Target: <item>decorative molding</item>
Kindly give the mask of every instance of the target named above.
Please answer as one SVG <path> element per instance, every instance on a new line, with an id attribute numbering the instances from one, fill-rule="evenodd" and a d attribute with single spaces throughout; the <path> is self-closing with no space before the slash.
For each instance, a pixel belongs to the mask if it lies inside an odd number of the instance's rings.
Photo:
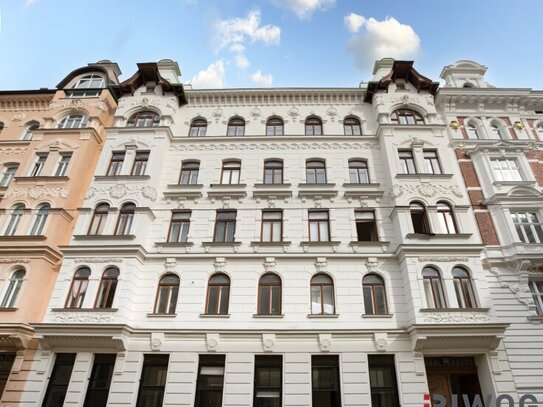
<path id="1" fill-rule="evenodd" d="M 414 355 L 414 360 L 415 374 L 418 376 L 423 376 L 425 375 L 425 371 L 424 354 L 420 352 L 415 352 Z"/>
<path id="2" fill-rule="evenodd" d="M 0 258 L 0 264 L 5 263 L 29 263 L 30 261 L 30 259 L 26 258 Z"/>
<path id="3" fill-rule="evenodd" d="M 152 351 L 160 351 L 164 340 L 164 333 L 158 332 L 152 332 L 150 338 L 150 346 Z"/>
<path id="4" fill-rule="evenodd" d="M 330 334 L 319 334 L 318 337 L 319 346 L 321 351 L 324 352 L 329 352 L 332 344 L 332 335 Z"/>
<path id="5" fill-rule="evenodd" d="M 27 152 L 28 148 L 16 147 L 7 147 L 5 148 L 0 148 L 0 154 L 12 155 L 15 154 L 23 154 Z"/>
<path id="6" fill-rule="evenodd" d="M 116 258 L 98 257 L 84 257 L 82 258 L 77 258 L 73 261 L 76 263 L 122 263 L 124 259 L 120 258 Z"/>
<path id="7" fill-rule="evenodd" d="M 370 150 L 380 150 L 380 146 L 376 143 L 350 143 L 346 142 L 342 143 L 317 142 L 307 143 L 291 142 L 293 143 L 252 143 L 230 144 L 223 143 L 213 144 L 188 145 L 184 144 L 170 146 L 170 151 L 187 151 L 191 152 L 206 151 L 249 151 L 260 150 L 267 151 L 290 150 L 329 150 L 333 151 L 344 150 L 359 150 L 363 149 Z"/>
<path id="8" fill-rule="evenodd" d="M 437 184 L 433 183 L 409 184 L 406 183 L 402 184 L 395 184 L 392 188 L 388 193 L 388 197 L 397 198 L 401 196 L 405 193 L 418 194 L 425 197 L 432 197 L 438 194 L 447 194 L 451 193 L 455 196 L 460 198 L 464 196 L 460 188 L 456 185 Z"/>
<path id="9" fill-rule="evenodd" d="M 434 256 L 426 256 L 424 257 L 418 257 L 417 261 L 422 262 L 464 262 L 464 263 L 469 261 L 469 257 L 451 256 L 438 257 Z"/>
<path id="10" fill-rule="evenodd" d="M 317 272 L 322 273 L 326 272 L 328 267 L 328 263 L 326 257 L 318 257 L 315 262 L 314 264 L 317 271 Z"/>
<path id="11" fill-rule="evenodd" d="M 209 352 L 214 352 L 216 351 L 219 344 L 220 339 L 220 335 L 216 333 L 207 333 L 206 336 L 206 347 Z"/>
<path id="12" fill-rule="evenodd" d="M 128 195 L 135 195 L 140 194 L 144 197 L 152 201 L 156 200 L 158 196 L 156 189 L 150 186 L 127 186 L 123 184 L 117 184 L 110 187 L 90 187 L 87 192 L 86 199 L 90 199 L 99 193 L 104 194 L 108 194 L 111 198 L 118 199 L 122 198 Z"/>
<path id="13" fill-rule="evenodd" d="M 368 258 L 365 264 L 366 267 L 369 272 L 378 272 L 380 268 L 381 265 L 379 261 L 375 258 Z"/>
<path id="14" fill-rule="evenodd" d="M 69 192 L 69 188 L 65 187 L 59 187 L 41 186 L 37 185 L 32 187 L 10 188 L 6 194 L 6 197 L 29 197 L 33 199 L 41 199 L 49 197 L 52 198 L 66 198 Z"/>
<path id="15" fill-rule="evenodd" d="M 385 332 L 375 332 L 374 335 L 374 341 L 376 349 L 376 350 L 381 352 L 387 350 L 388 342 L 387 333 Z"/>
<path id="16" fill-rule="evenodd" d="M 175 269 L 177 265 L 177 262 L 175 258 L 167 258 L 164 264 L 164 268 L 166 272 L 173 272 Z"/>
<path id="17" fill-rule="evenodd" d="M 277 263 L 274 257 L 266 257 L 264 262 L 263 265 L 266 272 L 275 272 L 275 269 L 277 265 Z"/>
<path id="18" fill-rule="evenodd" d="M 430 323 L 470 323 L 485 322 L 489 320 L 489 316 L 485 313 L 473 312 L 465 311 L 467 312 L 431 312 L 425 313 L 424 318 L 425 322 Z"/>
<path id="19" fill-rule="evenodd" d="M 226 268 L 227 262 L 226 264 L 226 259 L 222 257 L 217 257 L 213 265 L 216 273 L 222 273 L 226 272 Z"/>
<path id="20" fill-rule="evenodd" d="M 275 345 L 275 343 L 276 339 L 275 334 L 264 333 L 263 335 L 262 333 L 262 344 L 264 352 L 273 352 Z"/>
<path id="21" fill-rule="evenodd" d="M 65 313 L 59 312 L 52 315 L 52 322 L 69 323 L 76 323 L 93 324 L 100 323 L 109 322 L 113 321 L 113 317 L 109 315 L 98 312 L 94 313 L 90 312 L 67 312 Z"/>

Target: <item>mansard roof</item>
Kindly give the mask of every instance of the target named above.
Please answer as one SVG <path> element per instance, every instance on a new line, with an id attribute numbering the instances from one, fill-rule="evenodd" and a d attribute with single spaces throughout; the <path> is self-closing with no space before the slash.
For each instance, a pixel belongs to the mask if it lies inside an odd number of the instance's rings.
<path id="1" fill-rule="evenodd" d="M 165 92 L 172 92 L 178 99 L 179 105 L 187 104 L 187 101 L 183 86 L 182 84 L 173 84 L 161 76 L 158 65 L 157 63 L 137 63 L 138 69 L 134 75 L 120 84 L 120 87 L 123 92 L 133 94 L 140 87 L 145 85 L 145 83 L 152 81 L 160 85 Z"/>
<path id="2" fill-rule="evenodd" d="M 423 90 L 427 91 L 433 95 L 437 93 L 439 83 L 433 81 L 417 72 L 413 67 L 413 61 L 395 61 L 389 74 L 377 81 L 370 81 L 368 84 L 367 90 L 364 102 L 372 103 L 373 95 L 381 90 L 387 91 L 389 84 L 399 79 L 401 79 L 412 84 L 419 92 Z"/>

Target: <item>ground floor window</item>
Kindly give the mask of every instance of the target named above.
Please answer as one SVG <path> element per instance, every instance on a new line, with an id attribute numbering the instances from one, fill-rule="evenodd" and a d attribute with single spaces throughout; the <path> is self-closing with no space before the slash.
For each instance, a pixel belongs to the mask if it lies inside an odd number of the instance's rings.
<path id="1" fill-rule="evenodd" d="M 395 368 L 394 357 L 393 355 L 368 355 L 368 361 L 370 381 L 371 393 L 372 407 L 399 407 L 399 401 L 397 384 Z"/>
<path id="2" fill-rule="evenodd" d="M 312 407 L 341 407 L 341 397 L 339 371 L 339 357 L 336 355 L 312 355 Z"/>
<path id="3" fill-rule="evenodd" d="M 225 360 L 225 355 L 200 355 L 199 360 L 199 366 L 197 382 L 195 407 L 221 407 L 222 405 L 224 380 Z"/>
<path id="4" fill-rule="evenodd" d="M 169 356 L 168 354 L 145 354 L 144 359 L 136 407 L 161 407 L 163 403 L 164 393 L 167 375 Z"/>
<path id="5" fill-rule="evenodd" d="M 15 359 L 15 353 L 0 353 L 0 399 L 1 399 L 11 371 L 11 369 Z"/>
<path id="6" fill-rule="evenodd" d="M 95 354 L 93 365 L 85 399 L 84 407 L 106 407 L 116 358 L 116 354 Z"/>
<path id="7" fill-rule="evenodd" d="M 50 376 L 48 385 L 42 406 L 43 407 L 54 407 L 63 406 L 71 376 L 75 361 L 76 355 L 75 353 L 58 353 L 56 356 L 54 365 Z"/>

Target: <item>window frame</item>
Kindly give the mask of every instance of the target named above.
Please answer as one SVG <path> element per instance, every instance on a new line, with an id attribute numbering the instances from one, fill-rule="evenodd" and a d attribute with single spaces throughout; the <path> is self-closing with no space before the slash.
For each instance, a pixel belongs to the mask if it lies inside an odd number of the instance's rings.
<path id="1" fill-rule="evenodd" d="M 530 292 L 532 295 L 533 300 L 536 307 L 536 311 L 538 316 L 543 317 L 543 286 L 539 287 L 539 284 L 543 283 L 541 279 L 537 278 L 532 278 L 528 281 Z"/>
<path id="2" fill-rule="evenodd" d="M 0 188 L 7 188 L 15 177 L 19 167 L 19 164 L 16 165 L 12 164 L 8 164 L 4 166 L 4 170 L 2 174 L 2 178 L 0 180 Z"/>
<path id="3" fill-rule="evenodd" d="M 153 313 L 157 315 L 176 315 L 177 303 L 179 299 L 180 279 L 178 275 L 174 273 L 166 273 L 161 276 L 158 283 L 154 306 L 153 307 Z M 160 307 L 162 295 L 166 295 L 167 301 L 164 303 L 166 307 L 163 311 Z M 169 278 L 175 278 L 175 281 L 169 282 L 164 281 Z M 165 288 L 165 291 L 161 290 Z"/>
<path id="4" fill-rule="evenodd" d="M 349 173 L 349 182 L 353 184 L 367 184 L 372 183 L 369 174 L 368 161 L 364 159 L 350 159 L 348 163 Z M 353 181 L 353 174 L 355 179 Z"/>
<path id="5" fill-rule="evenodd" d="M 331 232 L 330 215 L 329 210 L 324 209 L 309 209 L 308 212 L 308 234 L 310 242 L 331 242 Z M 318 239 L 313 239 L 311 228 L 312 224 L 316 224 L 317 226 L 318 236 L 317 234 Z M 321 232 L 321 224 L 325 224 L 327 231 L 325 239 L 322 239 Z M 316 213 L 321 213 L 326 214 L 326 218 L 321 219 L 319 218 L 311 218 L 312 214 L 314 217 Z"/>
<path id="6" fill-rule="evenodd" d="M 215 273 L 208 279 L 206 300 L 205 307 L 205 315 L 228 315 L 231 286 L 231 280 L 229 276 L 224 273 Z M 216 301 L 216 309 L 211 310 L 211 305 L 210 300 L 212 297 L 212 287 L 218 287 L 218 297 Z M 220 277 L 225 277 L 227 280 L 227 282 L 213 282 L 212 280 Z M 224 296 L 227 296 L 226 303 L 226 309 L 222 309 L 222 301 Z"/>
<path id="7" fill-rule="evenodd" d="M 161 391 L 161 395 L 158 405 L 162 406 L 165 393 L 165 388 L 167 383 L 170 360 L 170 354 L 144 354 L 144 358 L 140 377 L 137 396 L 136 407 L 145 407 L 142 400 L 147 391 Z M 156 385 L 146 385 L 144 382 L 144 377 L 147 368 L 152 370 L 157 367 L 164 369 L 165 374 L 162 375 L 163 383 Z M 160 378 L 162 371 L 154 371 L 157 373 L 157 377 Z"/>
<path id="8" fill-rule="evenodd" d="M 31 228 L 29 234 L 31 236 L 39 236 L 43 235 L 43 231 L 51 210 L 51 204 L 45 203 L 38 206 L 36 214 L 32 223 Z"/>
<path id="9" fill-rule="evenodd" d="M 361 122 L 357 117 L 351 116 L 349 116 L 343 119 L 344 136 L 361 136 L 363 135 Z"/>
<path id="10" fill-rule="evenodd" d="M 541 220 L 541 215 L 540 210 L 534 209 L 528 209 L 523 211 L 519 210 L 510 211 L 510 218 L 517 237 L 521 243 L 528 244 L 543 244 L 543 223 Z M 522 215 L 529 222 L 522 222 L 521 217 Z M 536 222 L 531 221 L 533 216 L 538 221 Z M 529 235 L 527 231 L 527 227 L 530 232 Z M 534 240 L 530 240 L 530 235 Z M 515 221 L 516 218 L 519 221 Z"/>
<path id="11" fill-rule="evenodd" d="M 415 159 L 414 153 L 412 149 L 398 149 L 398 159 L 400 163 L 400 174 L 411 175 L 418 174 L 418 170 Z"/>
<path id="12" fill-rule="evenodd" d="M 321 355 L 311 355 L 311 389 L 312 405 L 314 406 L 318 404 L 316 401 L 321 393 L 326 393 L 331 402 L 330 407 L 342 407 L 341 369 L 340 368 L 339 355 Z M 324 388 L 319 388 L 315 382 L 315 378 L 320 370 L 327 370 L 332 372 L 335 379 L 332 389 Z M 335 394 L 333 400 L 329 398 L 331 393 Z"/>
<path id="13" fill-rule="evenodd" d="M 417 111 L 413 109 L 407 108 L 399 108 L 390 113 L 390 120 L 391 124 L 402 125 L 424 125 L 425 121 L 423 115 Z M 412 121 L 412 123 L 409 122 Z"/>
<path id="14" fill-rule="evenodd" d="M 208 124 L 206 120 L 202 118 L 197 118 L 193 120 L 192 121 L 189 128 L 189 133 L 188 137 L 204 137 L 206 136 Z"/>
<path id="15" fill-rule="evenodd" d="M 57 125 L 57 129 L 79 129 L 86 128 L 88 121 L 88 115 L 81 113 L 73 113 L 75 114 L 70 114 L 64 117 Z"/>
<path id="16" fill-rule="evenodd" d="M 159 113 L 152 110 L 140 110 L 140 111 L 133 113 L 130 117 L 127 122 L 126 127 L 143 128 L 147 128 L 158 127 L 160 126 L 161 116 Z"/>
<path id="17" fill-rule="evenodd" d="M 266 136 L 283 136 L 284 134 L 284 123 L 283 119 L 277 116 L 274 116 L 267 119 L 266 124 Z M 279 131 L 277 130 L 280 129 Z"/>
<path id="18" fill-rule="evenodd" d="M 237 218 L 237 210 L 217 210 L 216 213 L 213 238 L 213 242 L 220 243 L 235 243 L 235 237 Z M 224 233 L 223 231 L 224 236 L 221 240 L 217 240 L 219 223 L 224 225 Z M 225 215 L 227 214 L 233 214 L 233 219 L 219 219 L 219 215 Z M 230 227 L 233 228 L 232 233 L 232 240 L 227 240 L 228 235 L 227 231 L 228 231 Z"/>
<path id="19" fill-rule="evenodd" d="M 426 205 L 419 201 L 411 201 L 409 207 L 410 217 L 413 229 L 413 233 L 418 234 L 433 235 L 430 225 Z M 414 221 L 414 215 L 421 217 L 421 224 L 422 230 L 417 230 L 416 226 L 419 223 Z"/>
<path id="20" fill-rule="evenodd" d="M 269 398 L 278 398 L 279 406 L 282 406 L 283 396 L 283 355 L 257 355 L 255 357 L 253 396 L 253 407 L 266 407 L 270 405 L 267 402 Z M 261 384 L 259 378 L 260 369 L 266 369 L 270 382 L 267 386 Z M 276 387 L 271 384 L 271 372 L 279 372 L 279 378 Z M 263 392 L 267 395 L 263 397 L 258 397 L 260 392 Z M 278 393 L 278 397 L 270 397 L 271 393 Z"/>
<path id="21" fill-rule="evenodd" d="M 119 176 L 126 157 L 126 151 L 113 151 L 110 159 L 106 173 L 106 176 Z M 123 159 L 119 159 L 120 156 Z"/>
<path id="22" fill-rule="evenodd" d="M 95 353 L 92 367 L 85 396 L 83 407 L 106 407 L 109 395 L 113 373 L 117 355 L 116 353 L 111 353 L 107 354 L 103 353 Z M 107 368 L 107 373 L 108 375 L 105 381 L 101 375 L 104 371 L 104 367 Z M 104 403 L 97 403 L 97 398 Z M 104 388 L 99 386 L 104 385 Z"/>
<path id="23" fill-rule="evenodd" d="M 423 149 L 423 160 L 428 174 L 439 175 L 443 174 L 443 171 L 439 157 L 437 149 Z M 433 157 L 428 155 L 433 154 Z"/>
<path id="24" fill-rule="evenodd" d="M 322 119 L 317 116 L 312 115 L 314 116 L 308 116 L 305 121 L 304 124 L 304 135 L 309 136 L 319 136 L 324 135 L 323 128 L 323 123 Z"/>
<path id="25" fill-rule="evenodd" d="M 440 271 L 436 268 L 432 266 L 425 266 L 422 270 L 421 274 L 423 279 L 423 286 L 428 309 L 429 308 L 436 309 L 447 309 L 447 300 L 444 289 L 443 284 L 443 280 Z M 437 301 L 436 291 L 436 287 L 441 297 L 442 301 Z M 425 271 L 433 272 L 437 275 L 424 275 Z M 432 303 L 428 303 L 429 295 L 430 293 L 432 296 Z M 430 288 L 430 292 L 426 291 Z"/>
<path id="26" fill-rule="evenodd" d="M 245 135 L 245 129 L 246 123 L 244 119 L 240 117 L 234 117 L 229 119 L 227 126 L 227 130 L 226 135 L 228 137 L 241 137 Z"/>
<path id="27" fill-rule="evenodd" d="M 41 176 L 41 172 L 42 172 L 48 159 L 49 153 L 36 153 L 36 158 L 34 161 L 33 165 L 29 174 L 29 177 L 37 177 Z"/>
<path id="28" fill-rule="evenodd" d="M 305 168 L 306 172 L 306 184 L 327 184 L 327 176 L 326 161 L 323 159 L 307 159 Z M 322 180 L 322 174 L 324 174 L 324 178 L 323 182 L 319 182 L 319 173 Z M 314 183 L 310 181 L 311 175 L 314 179 Z"/>
<path id="29" fill-rule="evenodd" d="M 15 308 L 19 298 L 22 286 L 26 278 L 26 271 L 23 267 L 18 267 L 12 272 L 6 289 L 3 294 L 2 301 L 0 305 L 0 309 L 6 309 Z"/>
<path id="30" fill-rule="evenodd" d="M 200 166 L 200 161 L 196 160 L 186 160 L 181 163 L 180 177 L 179 175 L 178 185 L 197 185 L 198 181 Z M 182 182 L 186 174 L 187 179 L 187 183 Z"/>
<path id="31" fill-rule="evenodd" d="M 91 269 L 87 266 L 83 266 L 76 269 L 76 270 L 72 277 L 72 279 L 65 304 L 65 309 L 80 309 L 82 308 L 87 291 L 89 283 L 89 279 L 91 274 Z M 71 295 L 73 294 L 76 283 L 78 281 L 77 288 L 77 292 L 75 296 Z M 85 275 L 81 274 L 85 272 Z"/>
<path id="32" fill-rule="evenodd" d="M 239 185 L 241 180 L 241 160 L 225 160 L 222 164 L 221 170 L 220 185 Z M 224 182 L 225 180 L 225 175 L 229 176 L 228 177 L 228 182 Z M 233 179 L 237 180 L 237 182 L 232 182 Z"/>
<path id="33" fill-rule="evenodd" d="M 496 182 L 516 182 L 525 181 L 526 179 L 520 163 L 518 157 L 489 157 L 491 171 L 493 178 Z M 509 177 L 512 179 L 507 179 Z"/>
<path id="34" fill-rule="evenodd" d="M 453 207 L 448 202 L 444 201 L 438 201 L 436 205 L 437 205 L 437 213 L 441 232 L 445 234 L 458 234 L 459 232 L 458 225 L 456 219 L 455 213 Z"/>
<path id="35" fill-rule="evenodd" d="M 95 309 L 112 309 L 113 303 L 118 285 L 120 272 L 117 267 L 109 266 L 102 274 L 98 288 L 97 294 L 94 306 Z M 116 274 L 111 275 L 107 275 L 108 272 L 112 272 Z"/>
<path id="36" fill-rule="evenodd" d="M 188 234 L 190 229 L 191 217 L 191 210 L 173 210 L 171 215 L 170 222 L 167 239 L 167 243 L 184 243 L 188 242 Z M 175 240 L 172 239 L 173 235 L 174 225 L 177 225 L 179 231 Z M 185 217 L 178 219 L 174 219 L 178 215 L 182 215 Z M 184 232 L 185 224 L 186 226 L 186 231 Z M 183 240 L 183 235 L 185 237 Z"/>
<path id="37" fill-rule="evenodd" d="M 58 394 L 55 392 L 59 390 L 64 393 L 60 405 L 63 405 L 66 397 L 73 373 L 76 357 L 76 353 L 55 353 L 55 361 L 50 375 L 45 394 L 41 407 L 58 407 L 60 404 L 53 404 L 54 401 L 61 401 L 52 399 L 52 394 Z M 69 374 L 67 378 L 63 379 L 60 383 L 56 383 L 57 379 L 57 374 L 62 374 L 62 366 L 71 366 Z"/>
<path id="38" fill-rule="evenodd" d="M 368 354 L 368 371 L 370 386 L 371 405 L 378 406 L 386 405 L 388 407 L 400 407 L 398 384 L 398 377 L 395 364 L 395 355 L 386 355 Z M 393 385 L 389 386 L 372 386 L 372 368 L 383 368 L 383 367 L 391 369 L 392 373 L 390 377 L 392 378 Z M 375 400 L 376 397 L 387 394 L 391 394 L 391 391 L 395 396 L 392 405 L 382 403 Z M 384 378 L 384 374 L 380 376 Z"/>
<path id="39" fill-rule="evenodd" d="M 6 227 L 4 231 L 4 236 L 15 236 L 20 224 L 23 215 L 26 209 L 26 207 L 23 203 L 19 203 L 14 205 L 10 208 L 10 212 Z"/>
<path id="40" fill-rule="evenodd" d="M 139 150 L 135 152 L 134 161 L 132 167 L 130 175 L 133 176 L 141 176 L 145 175 L 147 168 L 149 160 L 150 154 L 150 150 Z"/>
<path id="41" fill-rule="evenodd" d="M 283 210 L 271 209 L 264 209 L 261 213 L 261 221 L 260 242 L 283 242 Z M 270 226 L 270 239 L 264 239 L 264 229 L 267 224 L 271 225 Z M 274 239 L 274 226 L 279 223 L 279 239 Z M 281 216 L 278 218 L 271 218 L 265 219 L 265 215 L 269 216 L 269 214 L 278 214 Z"/>
<path id="42" fill-rule="evenodd" d="M 133 202 L 127 202 L 122 205 L 118 215 L 114 233 L 115 236 L 129 236 L 133 225 L 135 216 L 136 206 Z"/>
<path id="43" fill-rule="evenodd" d="M 455 266 L 452 270 L 453 282 L 455 290 L 457 301 L 459 308 L 466 309 L 470 309 L 477 308 L 478 304 L 473 283 L 470 272 L 465 267 L 459 266 Z M 462 276 L 455 275 L 455 271 L 459 271 L 465 274 Z"/>
<path id="44" fill-rule="evenodd" d="M 25 126 L 21 140 L 24 141 L 29 141 L 33 140 L 33 133 L 31 133 L 35 130 L 38 130 L 40 127 L 40 123 L 36 121 L 30 121 Z"/>
<path id="45" fill-rule="evenodd" d="M 313 275 L 310 281 L 310 305 L 311 315 L 336 315 L 335 287 L 334 281 L 328 274 L 324 273 L 318 273 Z M 314 312 L 313 303 L 313 288 L 318 286 L 318 290 L 320 294 L 320 302 L 318 303 L 320 306 L 320 312 Z M 331 295 L 331 304 L 325 304 L 324 299 L 325 297 L 324 288 L 329 286 Z M 324 277 L 329 281 L 326 283 L 318 283 L 313 281 L 319 277 Z M 330 305 L 333 312 L 326 312 L 325 305 Z"/>
<path id="46" fill-rule="evenodd" d="M 277 274 L 270 272 L 264 274 L 260 277 L 258 282 L 257 303 L 257 315 L 264 316 L 282 315 L 282 280 Z M 267 290 L 269 300 L 267 305 L 262 302 L 263 295 L 262 290 Z M 263 283 L 263 280 L 267 277 L 272 277 L 276 279 L 273 283 Z M 274 298 L 278 298 L 278 302 L 275 313 L 273 310 L 274 308 Z M 262 307 L 266 307 L 265 312 L 262 312 Z M 274 294 L 274 287 L 275 289 L 275 297 Z"/>
<path id="47" fill-rule="evenodd" d="M 72 158 L 72 152 L 66 152 L 64 153 L 60 153 L 60 158 L 57 164 L 54 175 L 55 177 L 59 177 L 66 176 L 67 171 Z"/>
<path id="48" fill-rule="evenodd" d="M 284 183 L 284 164 L 283 160 L 279 159 L 264 159 L 263 176 L 263 184 L 270 185 L 276 185 Z M 267 178 L 267 173 L 270 173 L 272 182 L 267 182 L 268 176 Z M 278 177 L 280 182 L 276 182 Z M 279 164 L 278 166 L 274 166 L 274 164 Z"/>
<path id="49" fill-rule="evenodd" d="M 388 315 L 388 302 L 387 297 L 386 286 L 385 281 L 383 277 L 376 273 L 369 273 L 364 275 L 362 279 L 362 283 L 364 306 L 364 311 L 365 315 Z M 370 292 L 370 299 L 372 305 L 370 311 L 366 306 L 366 288 L 368 288 Z M 376 288 L 382 288 L 382 294 L 383 304 L 378 304 Z M 375 278 L 379 280 L 379 283 L 373 282 L 368 282 L 368 278 Z M 381 308 L 384 308 L 384 312 L 377 311 Z"/>
<path id="50" fill-rule="evenodd" d="M 378 242 L 379 240 L 378 226 L 376 216 L 375 210 L 371 209 L 355 209 L 355 226 L 356 232 L 357 242 Z M 358 223 L 371 223 L 370 228 L 371 240 L 361 240 L 358 228 Z M 372 220 L 367 220 L 362 218 L 358 218 L 359 214 L 372 214 Z"/>
<path id="51" fill-rule="evenodd" d="M 103 228 L 105 225 L 109 214 L 110 206 L 108 203 L 102 202 L 95 206 L 89 227 L 87 231 L 87 235 L 97 236 L 102 234 Z M 93 229 L 94 223 L 98 218 L 98 225 L 96 229 L 96 233 L 90 233 Z M 105 211 L 101 210 L 99 211 L 97 210 L 102 207 L 106 207 Z"/>
<path id="52" fill-rule="evenodd" d="M 220 392 L 220 397 L 218 401 L 218 406 L 222 406 L 223 402 L 224 394 L 225 363 L 225 355 L 203 354 L 205 355 L 199 355 L 197 376 L 194 407 L 208 407 L 201 404 L 202 394 L 205 392 Z M 204 376 L 222 377 L 221 387 L 217 386 L 213 387 L 204 385 Z M 203 370 L 216 371 L 220 370 L 222 374 L 203 374 Z"/>

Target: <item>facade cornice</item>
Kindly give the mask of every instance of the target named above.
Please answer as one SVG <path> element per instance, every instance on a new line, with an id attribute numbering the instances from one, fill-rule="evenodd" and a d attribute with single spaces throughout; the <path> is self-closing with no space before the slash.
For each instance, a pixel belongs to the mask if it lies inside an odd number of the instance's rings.
<path id="1" fill-rule="evenodd" d="M 452 140 L 449 145 L 454 148 L 460 148 L 466 150 L 470 154 L 492 150 L 524 151 L 533 150 L 543 150 L 543 142 L 532 140 L 505 140 L 483 139 L 479 140 L 467 139 L 460 139 L 458 140 Z"/>
<path id="2" fill-rule="evenodd" d="M 53 98 L 57 90 L 45 90 L 43 91 L 39 90 L 37 91 L 10 91 L 0 92 L 0 111 L 7 112 L 16 112 L 11 119 L 14 121 L 18 121 L 23 119 L 25 116 L 17 112 L 26 111 L 44 111 L 49 110 L 49 104 Z"/>
<path id="3" fill-rule="evenodd" d="M 30 239 L 28 239 L 28 245 L 24 245 L 24 241 L 19 244 L 9 244 L 9 242 L 3 242 L 0 246 L 0 258 L 8 258 L 10 261 L 20 259 L 20 262 L 25 263 L 32 258 L 41 258 L 53 265 L 58 265 L 62 259 L 62 253 L 50 246 L 37 245 Z"/>

